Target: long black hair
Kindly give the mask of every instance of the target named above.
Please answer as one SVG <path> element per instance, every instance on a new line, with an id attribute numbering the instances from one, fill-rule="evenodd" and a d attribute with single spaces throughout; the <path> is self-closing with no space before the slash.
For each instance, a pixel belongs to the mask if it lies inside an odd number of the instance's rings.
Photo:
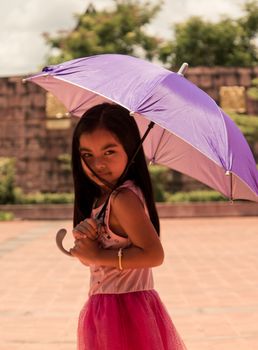
<path id="1" fill-rule="evenodd" d="M 95 106 L 86 111 L 79 121 L 75 128 L 73 135 L 72 150 L 72 165 L 75 197 L 74 202 L 74 227 L 81 221 L 90 216 L 94 200 L 100 196 L 100 188 L 87 177 L 82 167 L 79 149 L 79 145 L 80 136 L 84 133 L 90 133 L 100 128 L 106 129 L 110 132 L 119 140 L 125 151 L 129 160 L 131 159 L 140 142 L 140 133 L 134 118 L 130 115 L 128 110 L 116 104 L 104 103 Z M 158 216 L 153 195 L 152 185 L 143 149 L 143 147 L 141 147 L 123 179 L 123 181 L 132 180 L 136 186 L 140 188 L 143 194 L 149 214 L 151 220 L 158 234 L 160 229 Z"/>

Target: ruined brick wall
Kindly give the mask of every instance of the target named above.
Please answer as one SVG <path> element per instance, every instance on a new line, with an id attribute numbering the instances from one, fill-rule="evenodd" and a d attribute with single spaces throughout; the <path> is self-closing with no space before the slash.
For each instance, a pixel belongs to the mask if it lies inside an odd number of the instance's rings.
<path id="1" fill-rule="evenodd" d="M 64 153 L 70 153 L 72 127 L 64 130 L 48 130 L 46 127 L 46 115 L 45 110 L 46 98 L 46 94 L 44 90 L 34 84 L 29 83 L 23 84 L 22 77 L 13 77 L 9 78 L 0 78 L 0 157 L 12 157 L 16 158 L 16 184 L 26 192 L 42 191 L 44 192 L 69 191 L 72 187 L 72 180 L 70 175 L 66 172 L 60 171 L 60 163 L 58 156 Z"/>
<path id="2" fill-rule="evenodd" d="M 72 133 L 74 126 L 77 121 L 75 117 L 72 121 L 70 127 L 63 129 L 51 129 L 47 128 L 46 106 L 46 94 L 44 90 L 36 85 L 31 83 L 22 84 L 22 77 L 10 77 L 6 78 L 0 78 L 0 157 L 16 157 L 16 184 L 26 192 L 42 191 L 45 192 L 64 192 L 72 190 L 72 179 L 69 171 L 64 171 L 60 163 L 59 155 L 66 154 L 70 154 Z M 252 68 L 230 68 L 216 67 L 212 68 L 200 67 L 188 69 L 186 77 L 190 80 L 204 90 L 219 103 L 219 88 L 222 86 L 228 86 L 235 85 L 249 87 L 252 79 L 258 76 L 258 67 Z M 183 175 L 177 174 L 176 178 L 181 189 L 194 189 L 202 186 L 195 181 Z"/>
<path id="3" fill-rule="evenodd" d="M 47 155 L 45 165 L 45 180 L 42 186 L 43 191 L 48 192 L 68 192 L 72 190 L 72 185 L 71 168 L 69 172 L 67 165 L 62 163 L 59 157 L 65 155 L 71 154 L 71 148 L 72 134 L 73 130 L 78 118 L 73 118 L 69 129 L 55 129 L 47 130 L 47 138 L 46 153 Z"/>
<path id="4" fill-rule="evenodd" d="M 45 112 L 44 108 L 45 102 L 45 93 L 39 88 L 30 84 L 23 85 L 21 77 L 14 77 L 10 78 L 0 78 L 0 156 L 16 157 L 17 179 L 17 184 L 27 191 L 33 190 L 37 188 L 41 188 L 41 184 L 44 180 L 43 176 L 42 161 L 45 157 L 44 146 L 46 139 L 46 131 L 44 127 Z"/>
<path id="5" fill-rule="evenodd" d="M 191 81 L 202 89 L 208 94 L 220 105 L 220 88 L 224 86 L 239 86 L 243 87 L 247 90 L 252 84 L 252 80 L 258 77 L 258 66 L 249 68 L 243 67 L 199 67 L 189 68 L 185 76 Z M 246 94 L 246 112 L 249 114 L 258 114 L 258 106 L 256 102 L 249 99 Z"/>

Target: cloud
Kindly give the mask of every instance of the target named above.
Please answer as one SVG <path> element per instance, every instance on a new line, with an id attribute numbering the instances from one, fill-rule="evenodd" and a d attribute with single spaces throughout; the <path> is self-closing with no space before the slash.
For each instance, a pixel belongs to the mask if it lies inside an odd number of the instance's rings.
<path id="1" fill-rule="evenodd" d="M 198 0 L 198 6 L 196 6 L 196 2 L 188 0 L 186 6 L 186 10 L 187 16 L 197 16 L 200 14 L 205 13 L 205 17 L 210 20 L 216 21 L 220 19 L 221 16 L 226 15 L 231 18 L 235 18 L 240 16 L 241 12 L 241 7 L 245 0 L 218 0 L 210 2 L 207 2 L 207 0 Z"/>
<path id="2" fill-rule="evenodd" d="M 48 49 L 42 36 L 42 32 L 47 32 L 54 33 L 58 30 L 63 29 L 69 30 L 75 26 L 76 21 L 73 15 L 76 13 L 82 13 L 86 10 L 88 3 L 83 0 L 69 1 L 71 0 L 53 0 L 49 1 L 35 0 L 9 0 L 0 2 L 0 13 L 3 14 L 1 20 L 0 40 L 1 44 L 0 49 L 0 75 L 3 76 L 27 74 L 33 72 L 38 71 L 40 65 L 44 64 L 44 59 Z M 172 33 L 170 28 L 170 24 L 184 20 L 191 15 L 201 15 L 208 19 L 218 19 L 220 15 L 224 13 L 232 17 L 239 16 L 241 12 L 239 5 L 245 0 L 197 0 L 165 0 L 163 8 L 161 12 L 154 21 L 149 30 L 157 36 L 170 37 Z M 99 0 L 93 3 L 98 9 L 113 5 L 113 0 Z"/>
<path id="3" fill-rule="evenodd" d="M 68 1 L 56 0 L 44 2 L 40 0 L 14 0 L 10 1 L 5 1 L 0 3 L 0 13 L 5 14 L 1 19 L 1 23 L 0 40 L 1 44 L 0 49 L 0 75 L 4 76 L 25 74 L 38 70 L 40 65 L 42 65 L 48 49 L 42 36 L 42 32 L 54 32 L 60 29 L 72 29 L 76 22 L 73 16 L 74 13 L 81 13 L 86 9 L 85 1 L 81 0 L 75 1 Z"/>

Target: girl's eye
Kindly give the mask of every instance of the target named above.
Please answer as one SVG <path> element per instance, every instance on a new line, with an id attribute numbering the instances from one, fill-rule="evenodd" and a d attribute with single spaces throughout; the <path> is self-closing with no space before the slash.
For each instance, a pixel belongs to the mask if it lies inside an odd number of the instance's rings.
<path id="1" fill-rule="evenodd" d="M 82 155 L 81 153 L 81 158 L 86 159 L 90 158 L 91 156 L 91 154 L 89 153 L 83 153 Z"/>
<path id="2" fill-rule="evenodd" d="M 105 155 L 110 155 L 115 153 L 115 151 L 111 150 L 107 150 L 105 153 Z"/>

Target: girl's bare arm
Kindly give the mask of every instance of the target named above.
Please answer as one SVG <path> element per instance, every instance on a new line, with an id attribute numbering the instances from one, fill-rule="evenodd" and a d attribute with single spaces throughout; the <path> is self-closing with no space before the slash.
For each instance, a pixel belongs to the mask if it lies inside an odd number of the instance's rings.
<path id="1" fill-rule="evenodd" d="M 124 189 L 111 199 L 112 215 L 115 215 L 116 222 L 122 231 L 126 232 L 132 243 L 132 246 L 123 250 L 122 265 L 123 269 L 151 267 L 157 266 L 162 264 L 164 257 L 164 252 L 158 236 L 149 218 L 146 214 L 142 203 L 136 194 L 127 189 Z M 106 249 L 102 249 L 88 239 L 84 239 L 79 242 L 77 247 L 71 251 L 72 255 L 79 257 L 81 261 L 90 264 L 114 267 L 119 267 L 118 262 L 118 250 Z"/>

